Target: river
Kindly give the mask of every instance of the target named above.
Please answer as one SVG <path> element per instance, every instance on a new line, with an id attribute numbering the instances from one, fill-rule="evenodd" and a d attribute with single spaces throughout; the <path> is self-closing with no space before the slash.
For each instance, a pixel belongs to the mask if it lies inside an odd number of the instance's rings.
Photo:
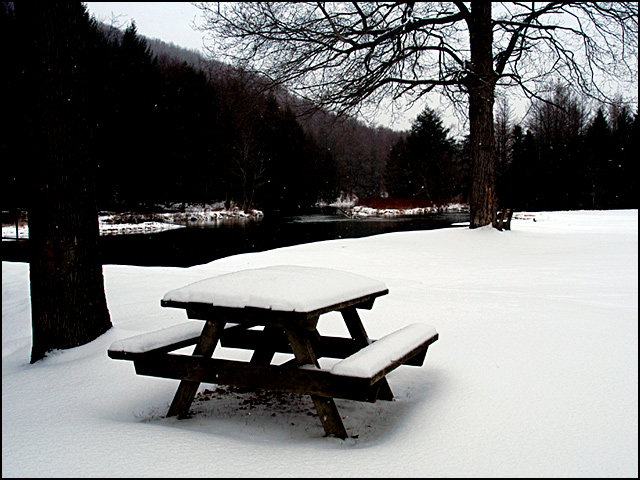
<path id="1" fill-rule="evenodd" d="M 266 250 L 293 245 L 334 239 L 362 237 L 397 231 L 424 230 L 451 227 L 454 223 L 469 222 L 468 213 L 444 213 L 419 216 L 347 218 L 336 209 L 318 209 L 295 214 L 282 214 L 272 213 L 260 220 L 242 220 L 203 224 L 190 224 L 184 228 L 149 234 L 112 235 L 99 237 L 103 264 L 114 264 L 148 266 L 171 266 L 184 267 L 211 262 L 216 259 L 232 255 Z M 26 244 L 20 248 L 8 244 L 16 242 L 3 242 L 3 260 L 28 261 Z"/>

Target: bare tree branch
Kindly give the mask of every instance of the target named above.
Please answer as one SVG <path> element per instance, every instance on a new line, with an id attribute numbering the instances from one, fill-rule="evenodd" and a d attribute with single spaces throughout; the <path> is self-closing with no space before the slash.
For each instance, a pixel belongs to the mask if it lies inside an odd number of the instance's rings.
<path id="1" fill-rule="evenodd" d="M 393 2 L 362 3 L 358 2 L 243 2 L 217 5 L 199 4 L 205 19 L 201 28 L 212 33 L 211 53 L 254 68 L 275 84 L 285 84 L 306 98 L 338 112 L 358 112 L 365 103 L 378 105 L 384 97 L 415 100 L 438 87 L 455 99 L 463 84 L 470 58 L 468 31 L 469 9 L 465 3 Z M 603 87 L 614 81 L 628 83 L 637 72 L 637 2 L 510 2 L 494 6 L 494 70 L 501 85 L 518 85 L 527 96 L 539 89 L 541 79 L 547 76 L 564 78 L 584 94 L 606 100 L 617 94 Z"/>
<path id="2" fill-rule="evenodd" d="M 493 164 L 495 160 L 493 122 L 493 106 L 496 87 L 517 87 L 529 98 L 536 96 L 552 82 L 562 78 L 575 92 L 604 101 L 614 101 L 621 87 L 637 93 L 638 2 L 339 2 L 241 2 L 237 3 L 198 4 L 205 18 L 200 28 L 211 35 L 210 54 L 231 60 L 264 76 L 274 85 L 282 85 L 319 106 L 340 113 L 359 114 L 365 106 L 379 109 L 389 99 L 413 104 L 436 89 L 458 107 L 468 103 L 472 158 L 476 175 L 472 181 L 483 186 L 474 194 L 483 198 L 474 201 L 484 212 L 476 218 L 472 204 L 472 226 L 480 226 L 495 209 L 493 198 Z"/>

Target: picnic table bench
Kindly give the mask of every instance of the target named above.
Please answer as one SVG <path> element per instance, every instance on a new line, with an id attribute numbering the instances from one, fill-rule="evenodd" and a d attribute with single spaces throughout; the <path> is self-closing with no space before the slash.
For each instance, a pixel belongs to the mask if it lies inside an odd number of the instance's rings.
<path id="1" fill-rule="evenodd" d="M 310 395 L 327 436 L 346 438 L 347 434 L 333 399 L 340 398 L 369 402 L 394 399 L 385 375 L 401 365 L 422 366 L 429 345 L 439 338 L 433 326 L 420 323 L 410 324 L 375 341 L 369 338 L 358 314 L 357 309 L 371 309 L 376 298 L 388 293 L 386 286 L 377 280 L 334 269 L 292 266 L 275 266 L 240 271 L 209 278 L 166 293 L 161 301 L 161 306 L 186 309 L 188 319 L 197 320 L 114 342 L 108 350 L 109 358 L 133 361 L 137 374 L 181 380 L 167 416 L 185 417 L 201 383 L 228 385 L 249 389 Z M 350 334 L 349 338 L 320 335 L 316 328 L 320 315 L 339 310 Z M 211 357 L 217 346 L 254 350 L 249 362 Z M 295 358 L 280 365 L 271 364 L 276 352 L 293 354 Z M 324 357 L 339 359 L 331 368 L 321 368 L 318 359 Z M 191 355 L 170 352 L 196 344 Z"/>
<path id="2" fill-rule="evenodd" d="M 511 222 L 514 212 L 514 210 L 510 208 L 502 208 L 497 210 L 495 219 L 493 223 L 494 228 L 501 230 L 511 230 Z"/>

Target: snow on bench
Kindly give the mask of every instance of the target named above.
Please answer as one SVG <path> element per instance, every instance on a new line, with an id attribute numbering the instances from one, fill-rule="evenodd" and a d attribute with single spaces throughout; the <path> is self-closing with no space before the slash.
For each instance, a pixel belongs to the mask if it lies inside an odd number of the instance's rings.
<path id="1" fill-rule="evenodd" d="M 419 323 L 414 323 L 392 333 L 372 343 L 361 350 L 335 364 L 329 372 L 335 375 L 346 376 L 361 378 L 371 378 L 373 383 L 404 362 L 426 348 L 437 339 L 437 332 L 433 326 Z"/>
<path id="2" fill-rule="evenodd" d="M 164 351 L 176 349 L 196 343 L 202 331 L 204 324 L 200 321 L 192 321 L 159 330 L 116 341 L 109 348 L 108 353 L 111 358 L 117 358 L 126 359 L 130 356 L 146 353 L 153 351 Z"/>

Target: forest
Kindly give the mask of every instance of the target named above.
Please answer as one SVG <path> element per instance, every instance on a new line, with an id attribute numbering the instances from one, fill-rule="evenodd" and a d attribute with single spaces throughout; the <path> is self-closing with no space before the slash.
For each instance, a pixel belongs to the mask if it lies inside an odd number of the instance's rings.
<path id="1" fill-rule="evenodd" d="M 500 207 L 525 211 L 591 209 L 637 208 L 638 154 L 638 117 L 622 99 L 609 107 L 599 106 L 593 111 L 586 102 L 572 96 L 564 86 L 557 84 L 547 96 L 532 102 L 531 110 L 523 123 L 513 121 L 513 111 L 507 99 L 502 98 L 497 102 L 495 119 L 496 147 L 498 158 L 496 177 L 496 196 Z M 435 111 L 427 108 L 416 118 L 409 134 L 394 145 L 387 159 L 384 186 L 391 197 L 422 199 L 439 204 L 455 201 L 464 203 L 469 181 L 468 139 L 454 140 Z"/>
<path id="2" fill-rule="evenodd" d="M 507 102 L 498 103 L 496 119 L 496 133 L 498 156 L 497 191 L 503 205 L 530 211 L 550 210 L 638 208 L 637 190 L 638 170 L 638 116 L 620 96 L 612 106 L 593 105 L 570 94 L 565 86 L 558 84 L 553 87 L 546 98 L 533 102 L 526 122 L 522 125 L 509 122 L 510 111 Z"/>
<path id="3" fill-rule="evenodd" d="M 311 206 L 321 201 L 332 202 L 340 196 L 357 196 L 362 203 L 369 199 L 403 199 L 419 204 L 466 203 L 470 175 L 468 138 L 454 137 L 436 111 L 426 107 L 406 133 L 383 127 L 373 128 L 357 120 L 311 109 L 310 105 L 280 89 L 268 89 L 262 80 L 243 70 L 200 57 L 199 53 L 140 36 L 133 22 L 123 30 L 97 22 L 84 11 L 84 55 L 76 60 L 89 86 L 85 93 L 88 154 L 95 164 L 97 201 L 99 210 L 145 211 L 170 202 L 225 202 L 245 210 L 256 208 L 266 211 Z M 527 118 L 516 122 L 506 97 L 497 100 L 495 111 L 496 148 L 498 153 L 497 196 L 500 206 L 524 210 L 546 210 L 599 208 L 637 208 L 637 114 L 621 99 L 615 106 L 594 105 L 573 97 L 558 83 L 547 97 L 533 101 Z M 35 164 L 22 154 L 30 139 L 29 120 L 21 107 L 23 61 L 28 53 L 28 37 L 17 25 L 11 2 L 3 2 L 0 12 L 0 45 L 5 66 L 0 74 L 3 91 L 3 123 L 0 151 L 4 167 L 2 179 L 3 210 L 27 207 L 31 174 Z"/>

